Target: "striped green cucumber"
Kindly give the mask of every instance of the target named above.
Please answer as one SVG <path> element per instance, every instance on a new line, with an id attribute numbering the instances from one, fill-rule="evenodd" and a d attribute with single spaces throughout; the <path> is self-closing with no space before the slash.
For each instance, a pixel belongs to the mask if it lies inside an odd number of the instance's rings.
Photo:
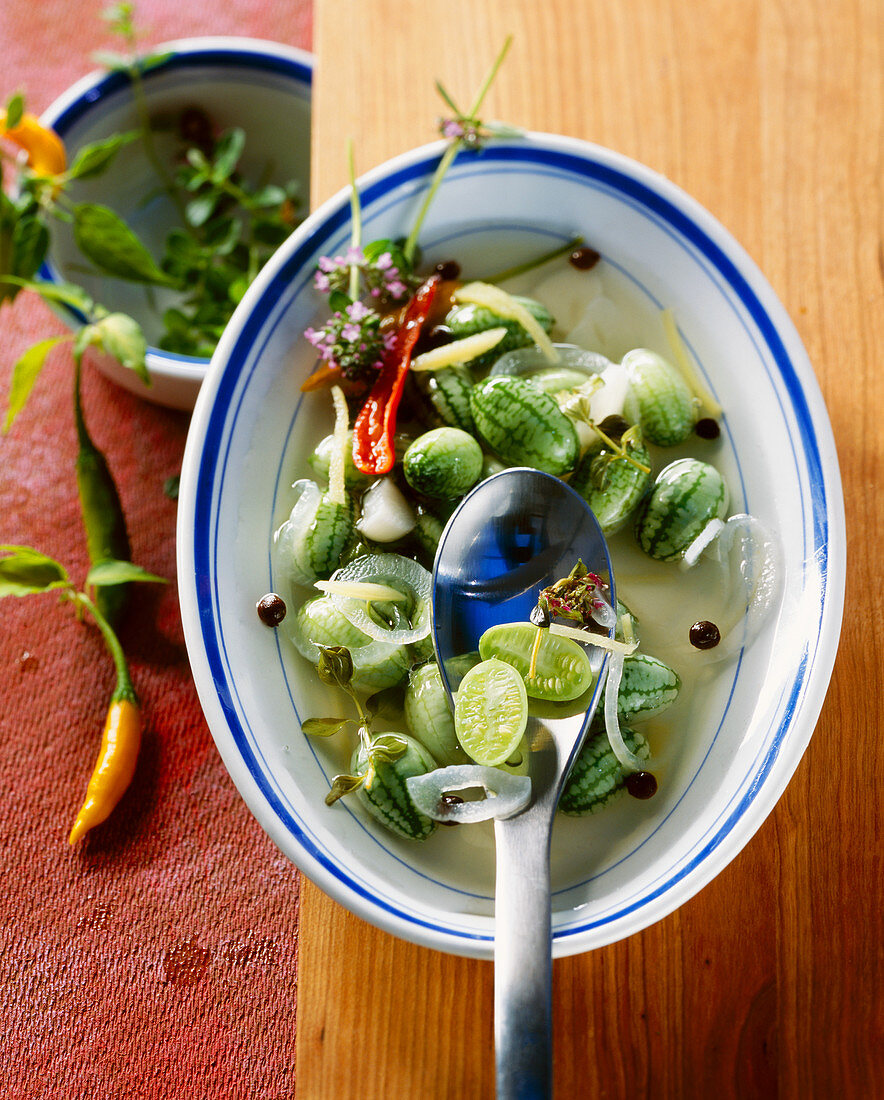
<path id="1" fill-rule="evenodd" d="M 435 831 L 437 823 L 416 809 L 405 782 L 408 777 L 424 774 L 438 767 L 431 753 L 414 738 L 400 733 L 394 736 L 404 738 L 408 745 L 406 753 L 392 761 L 375 761 L 369 771 L 369 760 L 365 746 L 360 744 L 354 753 L 351 762 L 351 773 L 358 776 L 368 772 L 366 780 L 358 790 L 357 797 L 366 810 L 386 828 L 406 839 L 424 840 Z"/>
<path id="2" fill-rule="evenodd" d="M 405 718 L 412 735 L 429 750 L 440 766 L 468 763 L 468 758 L 457 741 L 454 724 L 454 718 L 437 663 L 433 660 L 413 669 L 410 674 L 405 694 L 404 707 Z"/>
<path id="3" fill-rule="evenodd" d="M 327 578 L 338 567 L 342 553 L 352 539 L 355 527 L 356 508 L 348 493 L 341 502 L 333 500 L 327 492 L 321 492 L 316 484 L 308 479 L 302 479 L 294 484 L 296 499 L 289 518 L 278 530 L 275 537 L 275 551 L 279 565 L 294 584 L 309 585 L 320 578 Z"/>
<path id="4" fill-rule="evenodd" d="M 405 682 L 411 662 L 406 646 L 384 641 L 374 641 L 352 624 L 334 605 L 328 596 L 317 596 L 303 604 L 295 616 L 287 616 L 283 625 L 301 655 L 315 665 L 319 659 L 319 646 L 346 646 L 350 652 L 353 662 L 353 677 L 351 683 L 355 690 L 370 693 Z"/>
<path id="5" fill-rule="evenodd" d="M 480 445 L 472 435 L 458 428 L 443 426 L 422 434 L 408 447 L 403 457 L 403 473 L 407 482 L 415 491 L 432 498 L 450 499 L 462 496 L 476 483 L 482 471 L 483 455 Z"/>
<path id="6" fill-rule="evenodd" d="M 579 643 L 544 629 L 537 649 L 534 676 L 528 677 L 538 628 L 527 621 L 493 625 L 484 632 L 479 642 L 479 653 L 483 660 L 496 658 L 513 666 L 524 679 L 527 693 L 532 698 L 565 702 L 581 696 L 590 686 L 594 676 L 586 648 Z"/>
<path id="7" fill-rule="evenodd" d="M 627 773 L 612 751 L 604 727 L 595 721 L 587 738 L 570 772 L 559 802 L 559 809 L 567 815 L 578 816 L 599 812 L 624 794 Z M 621 729 L 626 744 L 635 755 L 644 760 L 650 756 L 648 743 L 641 733 L 628 729 Z"/>
<path id="8" fill-rule="evenodd" d="M 467 366 L 471 369 L 481 369 L 490 365 L 505 352 L 520 347 L 532 345 L 535 341 L 518 322 L 507 318 L 502 318 L 486 307 L 464 302 L 451 308 L 445 318 L 444 324 L 455 340 L 495 327 L 504 327 L 508 332 L 492 350 L 472 360 Z M 533 315 L 548 334 L 551 330 L 555 321 L 550 312 L 542 303 L 527 297 L 516 295 L 512 296 Z"/>
<path id="9" fill-rule="evenodd" d="M 448 425 L 472 433 L 474 429 L 473 419 L 470 407 L 470 393 L 473 382 L 465 368 L 452 367 L 433 372 L 415 372 L 413 376 L 417 389 L 423 395 L 425 413 L 432 426 Z"/>
<path id="10" fill-rule="evenodd" d="M 624 665 L 618 695 L 618 719 L 622 722 L 642 721 L 660 714 L 675 702 L 681 689 L 680 677 L 675 671 L 657 658 L 644 654 L 634 654 L 624 658 Z"/>
<path id="11" fill-rule="evenodd" d="M 632 422 L 639 424 L 646 439 L 659 446 L 673 446 L 685 441 L 692 433 L 696 420 L 697 406 L 691 391 L 676 368 L 660 355 L 648 349 L 640 348 L 628 352 L 621 362 L 628 375 L 630 386 L 624 406 L 624 416 Z"/>
<path id="12" fill-rule="evenodd" d="M 573 469 L 578 460 L 579 444 L 572 422 L 562 413 L 553 397 L 541 391 L 530 381 L 519 376 L 501 376 L 487 378 L 474 387 L 471 396 L 471 406 L 477 431 L 489 448 L 510 465 L 531 467 L 559 476 Z"/>
<path id="13" fill-rule="evenodd" d="M 615 533 L 624 526 L 641 500 L 650 482 L 650 454 L 640 437 L 624 443 L 629 458 L 600 441 L 593 445 L 582 458 L 569 483 L 589 504 L 605 536 Z"/>
<path id="14" fill-rule="evenodd" d="M 659 473 L 650 493 L 639 511 L 635 528 L 636 537 L 643 550 L 653 558 L 664 561 L 678 560 L 712 520 L 723 520 L 727 514 L 729 499 L 727 487 L 720 472 L 709 464 L 689 457 L 669 464 Z"/>
<path id="15" fill-rule="evenodd" d="M 440 518 L 422 506 L 418 506 L 416 510 L 416 522 L 410 536 L 418 548 L 420 559 L 431 568 L 434 561 L 440 538 L 444 529 L 444 524 Z"/>

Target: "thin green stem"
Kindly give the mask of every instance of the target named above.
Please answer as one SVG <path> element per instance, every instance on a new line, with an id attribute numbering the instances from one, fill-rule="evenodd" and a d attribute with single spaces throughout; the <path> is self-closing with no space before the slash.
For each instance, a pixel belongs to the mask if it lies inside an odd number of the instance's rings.
<path id="1" fill-rule="evenodd" d="M 443 179 L 463 144 L 461 138 L 454 138 L 445 151 L 433 175 L 430 186 L 421 206 L 414 224 L 403 248 L 403 253 L 409 265 L 413 266 L 418 237 L 428 211 Z M 513 37 L 508 35 L 502 48 L 483 82 L 467 117 L 471 121 L 475 121 L 487 93 L 508 51 Z M 447 103 L 453 103 L 447 93 L 442 93 Z"/>
<path id="2" fill-rule="evenodd" d="M 357 249 L 361 247 L 362 231 L 362 218 L 361 205 L 356 184 L 355 162 L 353 142 L 351 138 L 348 143 L 348 167 L 351 191 L 350 196 L 351 220 L 351 247 Z M 349 288 L 351 300 L 355 302 L 359 295 L 360 270 L 358 264 L 350 263 Z"/>
<path id="3" fill-rule="evenodd" d="M 651 471 L 649 467 L 639 461 L 629 454 L 628 443 L 624 444 L 622 440 L 618 444 L 605 433 L 601 429 L 597 423 L 588 417 L 586 422 L 600 437 L 605 445 L 623 459 L 633 466 L 641 471 L 649 474 Z"/>
<path id="4" fill-rule="evenodd" d="M 551 250 L 536 258 L 514 266 L 482 279 L 485 283 L 497 283 L 502 282 L 533 270 L 565 254 L 572 252 L 576 248 L 583 244 L 584 240 L 583 236 L 578 235 L 566 243 Z"/>
<path id="5" fill-rule="evenodd" d="M 455 139 L 446 149 L 435 171 L 428 191 L 424 199 L 414 224 L 403 248 L 403 253 L 409 265 L 413 267 L 414 257 L 418 237 L 427 213 L 446 173 L 457 155 L 461 144 L 460 139 Z"/>
<path id="6" fill-rule="evenodd" d="M 126 698 L 135 703 L 136 695 L 124 651 L 116 634 L 93 600 L 84 592 L 77 591 L 72 588 L 68 594 L 78 608 L 84 608 L 90 614 L 101 633 L 114 664 L 117 680 L 112 698 L 115 702 Z"/>
<path id="7" fill-rule="evenodd" d="M 188 225 L 185 213 L 185 206 L 173 182 L 155 148 L 147 103 L 138 56 L 136 34 L 130 23 L 122 32 L 130 53 L 130 60 L 127 70 L 131 83 L 135 107 L 139 122 L 145 154 L 155 170 L 164 190 L 174 205 L 183 225 L 194 239 L 198 239 L 192 227 Z"/>
<path id="8" fill-rule="evenodd" d="M 499 69 L 512 43 L 512 34 L 505 39 L 503 46 L 484 81 L 471 108 L 469 118 L 475 118 L 480 110 L 485 97 L 496 76 Z"/>

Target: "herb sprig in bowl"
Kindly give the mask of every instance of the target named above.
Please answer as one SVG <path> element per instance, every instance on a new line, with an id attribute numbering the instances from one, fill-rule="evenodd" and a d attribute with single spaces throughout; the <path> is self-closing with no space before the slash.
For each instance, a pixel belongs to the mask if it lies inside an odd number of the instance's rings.
<path id="1" fill-rule="evenodd" d="M 175 41 L 144 54 L 135 38 L 131 4 L 117 4 L 105 14 L 124 43 L 124 52 L 96 56 L 107 68 L 75 84 L 37 120 L 19 92 L 0 111 L 0 144 L 4 152 L 4 193 L 0 215 L 6 247 L 0 244 L 0 300 L 13 298 L 24 287 L 41 294 L 65 321 L 76 328 L 115 313 L 131 318 L 124 356 L 116 346 L 98 345 L 97 365 L 117 383 L 159 404 L 191 408 L 214 346 L 235 306 L 261 266 L 302 217 L 308 208 L 311 58 L 301 50 L 248 39 L 210 38 Z M 18 401 L 32 385 L 54 343 L 29 353 L 15 379 Z M 56 154 L 55 161 L 33 157 L 41 141 Z M 13 163 L 13 156 L 22 144 L 29 161 Z M 20 132 L 25 120 L 31 135 Z"/>

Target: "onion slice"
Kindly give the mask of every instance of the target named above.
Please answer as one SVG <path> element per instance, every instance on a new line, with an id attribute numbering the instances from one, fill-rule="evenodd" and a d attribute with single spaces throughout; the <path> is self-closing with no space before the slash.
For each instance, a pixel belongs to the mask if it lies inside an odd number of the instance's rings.
<path id="1" fill-rule="evenodd" d="M 520 375 L 549 368 L 551 363 L 543 351 L 536 345 L 513 349 L 500 356 L 489 371 L 492 376 L 503 375 Z M 558 366 L 580 371 L 586 374 L 588 378 L 599 378 L 612 365 L 608 359 L 599 353 L 580 348 L 573 344 L 555 343 L 553 347 L 559 355 Z"/>
<path id="2" fill-rule="evenodd" d="M 424 567 L 411 559 L 395 554 L 363 554 L 335 572 L 331 578 L 332 582 L 362 583 L 366 582 L 391 588 L 405 597 L 408 603 L 404 609 L 393 604 L 391 612 L 392 625 L 378 621 L 369 611 L 369 602 L 343 595 L 339 591 L 329 590 L 329 596 L 335 606 L 355 627 L 375 640 L 400 644 L 414 643 L 428 636 L 431 628 L 431 608 L 432 576 Z"/>
<path id="3" fill-rule="evenodd" d="M 317 484 L 307 478 L 296 481 L 293 485 L 295 500 L 289 517 L 274 534 L 274 552 L 281 570 L 296 584 L 311 585 L 316 578 L 316 574 L 305 570 L 299 563 L 300 556 L 304 540 L 315 520 L 322 494 Z"/>
<path id="4" fill-rule="evenodd" d="M 494 819 L 505 819 L 519 813 L 527 807 L 531 798 L 531 779 L 527 776 L 517 776 L 495 767 L 476 765 L 454 765 L 419 775 L 406 778 L 406 784 L 409 794 L 418 810 L 435 820 L 450 823 L 473 823 Z M 449 803 L 444 796 L 455 792 L 484 791 L 484 798 Z"/>
<path id="5" fill-rule="evenodd" d="M 715 649 L 703 652 L 708 662 L 726 659 L 751 643 L 759 633 L 781 591 L 782 579 L 782 553 L 778 542 L 757 518 L 748 514 L 738 514 L 729 518 L 715 544 L 721 566 L 724 603 L 739 610 L 733 622 L 718 624 L 723 639 Z"/>
<path id="6" fill-rule="evenodd" d="M 618 699 L 624 664 L 623 654 L 612 654 L 609 660 L 607 681 L 605 690 L 604 709 L 605 728 L 612 751 L 623 768 L 631 772 L 645 771 L 648 762 L 640 758 L 631 751 L 624 741 L 619 725 L 618 706 Z"/>
<path id="7" fill-rule="evenodd" d="M 685 551 L 679 564 L 682 569 L 690 568 L 696 563 L 702 553 L 721 533 L 724 529 L 725 525 L 721 519 L 714 517 L 707 524 Z"/>

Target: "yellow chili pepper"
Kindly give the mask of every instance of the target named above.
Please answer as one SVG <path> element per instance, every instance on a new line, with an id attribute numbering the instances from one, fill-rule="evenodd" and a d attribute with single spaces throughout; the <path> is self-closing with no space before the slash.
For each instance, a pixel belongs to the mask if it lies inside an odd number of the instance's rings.
<path id="1" fill-rule="evenodd" d="M 72 845 L 92 828 L 106 820 L 128 787 L 134 774 L 141 740 L 141 715 L 134 693 L 121 699 L 115 694 L 108 711 L 98 760 L 88 786 L 85 799 L 73 826 L 69 840 Z"/>
<path id="2" fill-rule="evenodd" d="M 26 112 L 15 127 L 6 128 L 6 111 L 0 109 L 0 137 L 4 137 L 16 144 L 26 151 L 29 165 L 39 175 L 53 176 L 63 173 L 67 165 L 67 161 L 64 144 L 59 136 L 51 129 L 43 126 L 35 115 Z"/>
<path id="3" fill-rule="evenodd" d="M 78 601 L 87 607 L 103 636 L 113 660 L 117 676 L 117 680 L 108 710 L 98 759 L 87 788 L 85 799 L 74 823 L 69 839 L 72 846 L 92 828 L 106 820 L 125 792 L 134 775 L 141 739 L 141 717 L 138 699 L 131 680 L 122 646 L 106 618 L 93 601 L 83 593 L 78 593 Z"/>

